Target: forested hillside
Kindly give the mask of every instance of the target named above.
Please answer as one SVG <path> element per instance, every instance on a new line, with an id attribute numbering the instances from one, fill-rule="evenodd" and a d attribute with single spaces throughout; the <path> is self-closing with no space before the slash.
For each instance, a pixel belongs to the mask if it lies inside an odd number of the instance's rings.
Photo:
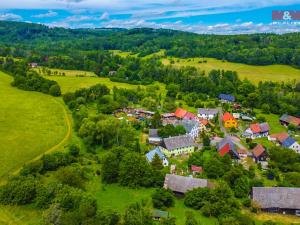
<path id="1" fill-rule="evenodd" d="M 9 54 L 20 57 L 29 56 L 34 58 L 36 50 L 46 56 L 50 55 L 65 54 L 70 54 L 75 51 L 108 50 L 116 49 L 126 51 L 131 51 L 143 56 L 166 48 L 166 55 L 181 57 L 211 57 L 219 59 L 224 59 L 229 61 L 257 65 L 285 64 L 289 65 L 300 66 L 300 34 L 296 33 L 279 35 L 273 34 L 232 35 L 200 35 L 177 31 L 161 29 L 157 30 L 145 28 L 128 30 L 124 29 L 79 29 L 49 28 L 43 25 L 0 21 L 0 55 L 5 56 Z"/>

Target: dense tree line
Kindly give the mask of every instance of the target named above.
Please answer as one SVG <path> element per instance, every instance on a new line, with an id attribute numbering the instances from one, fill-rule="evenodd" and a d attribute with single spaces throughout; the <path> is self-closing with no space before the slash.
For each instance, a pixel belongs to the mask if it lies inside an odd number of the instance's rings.
<path id="1" fill-rule="evenodd" d="M 28 65 L 25 60 L 15 60 L 11 58 L 8 58 L 0 60 L 0 70 L 2 70 L 12 75 L 14 79 L 13 83 L 12 81 L 12 86 L 18 87 L 20 89 L 28 91 L 36 91 L 40 92 L 54 96 L 59 96 L 61 95 L 61 91 L 60 87 L 57 83 L 56 81 L 49 80 L 39 75 L 36 71 L 30 70 Z"/>
<path id="2" fill-rule="evenodd" d="M 0 26 L 0 55 L 5 56 L 9 54 L 14 56 L 23 57 L 29 53 L 31 60 L 36 60 L 36 51 L 42 52 L 45 58 L 50 55 L 58 55 L 58 53 L 71 53 L 77 50 L 83 51 L 106 50 L 115 49 L 134 52 L 142 56 L 158 51 L 165 48 L 167 55 L 181 57 L 212 57 L 220 59 L 225 59 L 229 61 L 258 65 L 281 64 L 300 66 L 300 38 L 299 33 L 283 34 L 284 35 L 268 34 L 234 35 L 201 35 L 179 31 L 159 29 L 133 29 L 129 30 L 123 29 L 77 29 L 49 28 L 43 25 L 1 21 Z"/>

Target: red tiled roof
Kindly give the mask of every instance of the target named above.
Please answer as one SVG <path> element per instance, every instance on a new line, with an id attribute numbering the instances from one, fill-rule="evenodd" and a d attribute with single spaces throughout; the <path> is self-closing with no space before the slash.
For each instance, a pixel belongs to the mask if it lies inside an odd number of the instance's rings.
<path id="1" fill-rule="evenodd" d="M 192 171 L 195 172 L 201 173 L 203 170 L 204 169 L 200 166 L 198 166 L 192 165 L 191 168 Z"/>
<path id="2" fill-rule="evenodd" d="M 232 120 L 230 119 L 235 120 L 235 118 L 228 112 L 226 112 L 223 116 L 223 121 Z"/>
<path id="3" fill-rule="evenodd" d="M 282 142 L 287 138 L 290 136 L 286 133 L 276 133 L 278 134 L 274 134 L 270 135 L 271 138 L 275 138 L 276 139 L 280 142 Z"/>
<path id="4" fill-rule="evenodd" d="M 187 113 L 187 111 L 181 108 L 177 108 L 175 112 L 175 116 L 179 118 L 183 118 Z"/>
<path id="5" fill-rule="evenodd" d="M 300 124 L 300 118 L 295 117 L 291 116 L 290 117 L 290 123 L 291 123 L 296 126 L 299 126 Z"/>
<path id="6" fill-rule="evenodd" d="M 209 121 L 208 123 L 208 120 L 204 119 L 199 119 L 197 120 L 205 126 L 208 125 Z"/>
<path id="7" fill-rule="evenodd" d="M 225 144 L 219 151 L 219 155 L 221 156 L 224 156 L 226 154 L 230 151 L 230 144 L 229 143 Z"/>
<path id="8" fill-rule="evenodd" d="M 260 155 L 265 152 L 265 148 L 260 144 L 258 144 L 252 151 L 253 155 L 256 157 L 262 156 Z"/>
<path id="9" fill-rule="evenodd" d="M 190 112 L 186 112 L 186 113 L 183 118 L 186 119 L 190 120 L 193 119 L 197 118 L 194 114 Z"/>
<path id="10" fill-rule="evenodd" d="M 250 128 L 253 133 L 260 133 L 261 131 L 260 125 L 258 124 L 252 124 L 251 123 Z"/>

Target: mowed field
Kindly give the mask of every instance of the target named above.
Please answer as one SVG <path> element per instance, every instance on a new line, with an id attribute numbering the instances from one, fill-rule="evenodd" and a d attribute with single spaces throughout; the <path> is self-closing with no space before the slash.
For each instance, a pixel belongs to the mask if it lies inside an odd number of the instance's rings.
<path id="1" fill-rule="evenodd" d="M 212 58 L 190 58 L 186 59 L 172 58 L 168 57 L 162 59 L 163 64 L 168 65 L 172 65 L 176 67 L 189 66 L 193 66 L 201 70 L 206 71 L 206 75 L 210 71 L 214 69 L 227 70 L 236 71 L 241 79 L 245 79 L 246 78 L 253 82 L 257 84 L 261 81 L 272 81 L 277 82 L 286 81 L 284 82 L 295 80 L 300 81 L 300 70 L 286 65 L 278 65 L 258 66 L 248 65 L 239 63 L 235 63 L 219 60 Z M 173 60 L 175 64 L 171 64 L 171 60 Z M 208 61 L 205 63 L 202 61 Z M 202 63 L 198 63 L 201 61 Z"/>
<path id="2" fill-rule="evenodd" d="M 66 76 L 50 75 L 51 76 L 47 75 L 40 74 L 42 75 L 46 78 L 50 80 L 55 80 L 60 86 L 63 94 L 67 92 L 73 92 L 79 89 L 83 88 L 87 88 L 97 84 L 101 84 L 105 85 L 109 88 L 111 89 L 114 87 L 122 88 L 133 89 L 137 88 L 138 85 L 126 84 L 128 83 L 113 82 L 108 78 L 98 77 L 92 72 L 87 71 L 71 70 L 51 69 L 51 71 L 55 71 L 66 74 L 64 75 Z M 34 69 L 38 72 L 39 72 L 39 69 Z M 144 85 L 140 85 L 141 87 Z"/>
<path id="3" fill-rule="evenodd" d="M 49 150 L 54 149 L 56 145 L 68 138 L 70 126 L 67 113 L 66 112 L 63 104 L 62 99 L 51 97 L 51 96 L 35 92 L 23 91 L 13 87 L 10 84 L 13 80 L 11 76 L 0 72 L 0 166 L 0 179 L 20 168 L 27 162 Z"/>

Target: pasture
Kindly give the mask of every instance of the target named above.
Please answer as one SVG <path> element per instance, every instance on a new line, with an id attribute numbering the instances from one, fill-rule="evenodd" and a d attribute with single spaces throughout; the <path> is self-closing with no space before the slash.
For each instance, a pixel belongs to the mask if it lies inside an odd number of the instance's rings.
<path id="1" fill-rule="evenodd" d="M 27 162 L 39 156 L 47 151 L 55 150 L 67 141 L 70 134 L 71 127 L 68 115 L 62 100 L 51 96 L 35 92 L 23 91 L 13 87 L 9 84 L 14 80 L 11 76 L 0 72 L 0 157 L 0 179 L 5 178 L 8 174 L 16 171 Z"/>
<path id="2" fill-rule="evenodd" d="M 73 92 L 79 89 L 83 88 L 87 88 L 97 84 L 101 84 L 105 85 L 109 88 L 111 89 L 114 87 L 122 88 L 133 89 L 137 88 L 137 85 L 130 84 L 110 81 L 110 79 L 108 78 L 98 77 L 92 72 L 88 71 L 72 70 L 50 69 L 47 68 L 47 70 L 51 70 L 52 73 L 57 72 L 57 74 L 62 73 L 66 74 L 64 75 L 66 76 L 52 75 L 47 75 L 42 73 L 42 68 L 38 68 L 34 69 L 36 71 L 41 75 L 50 80 L 54 80 L 55 81 L 60 85 L 62 93 Z"/>
<path id="3" fill-rule="evenodd" d="M 286 81 L 284 82 L 296 80 L 300 82 L 300 70 L 286 65 L 277 65 L 259 66 L 249 65 L 238 63 L 234 63 L 220 60 L 212 58 L 193 58 L 183 59 L 167 57 L 162 59 L 162 63 L 165 65 L 172 65 L 176 67 L 191 66 L 198 68 L 198 69 L 206 72 L 207 75 L 209 71 L 215 69 L 236 71 L 241 79 L 247 79 L 257 84 L 261 81 L 270 81 L 279 82 Z"/>

